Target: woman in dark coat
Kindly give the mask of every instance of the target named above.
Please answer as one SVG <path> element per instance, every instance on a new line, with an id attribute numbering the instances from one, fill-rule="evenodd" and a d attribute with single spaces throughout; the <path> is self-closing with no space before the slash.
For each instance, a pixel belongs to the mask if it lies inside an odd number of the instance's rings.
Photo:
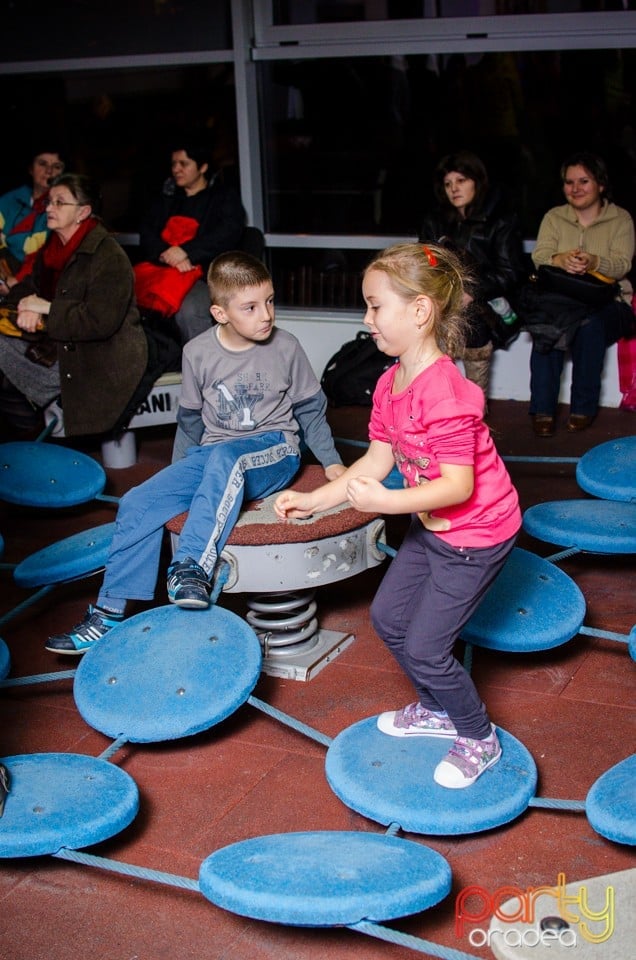
<path id="1" fill-rule="evenodd" d="M 434 174 L 434 190 L 439 206 L 436 212 L 425 217 L 420 230 L 420 242 L 442 242 L 451 246 L 462 255 L 474 277 L 468 291 L 467 304 L 471 319 L 471 333 L 462 358 L 467 378 L 478 384 L 487 398 L 491 358 L 493 351 L 493 332 L 501 323 L 489 303 L 500 298 L 514 301 L 516 291 L 529 272 L 524 253 L 520 228 L 516 216 L 506 210 L 499 189 L 490 186 L 484 163 L 475 155 L 464 150 L 444 157 L 439 163 Z"/>
<path id="2" fill-rule="evenodd" d="M 60 395 L 66 436 L 109 432 L 116 426 L 147 369 L 148 346 L 135 303 L 133 273 L 128 257 L 97 217 L 98 192 L 87 177 L 69 173 L 59 176 L 52 182 L 47 207 L 47 224 L 51 234 L 35 260 L 32 274 L 11 289 L 9 302 L 16 307 L 15 324 L 22 336 L 0 336 L 0 403 L 6 415 L 8 398 L 25 400 L 37 411 Z"/>

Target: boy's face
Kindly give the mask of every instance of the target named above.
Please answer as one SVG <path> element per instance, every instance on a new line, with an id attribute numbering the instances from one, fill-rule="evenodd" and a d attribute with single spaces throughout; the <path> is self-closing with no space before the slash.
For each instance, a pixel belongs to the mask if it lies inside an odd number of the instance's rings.
<path id="1" fill-rule="evenodd" d="M 211 307 L 211 314 L 217 322 L 223 326 L 222 341 L 227 348 L 238 350 L 245 349 L 252 344 L 267 341 L 271 335 L 275 320 L 274 299 L 274 290 L 271 281 L 259 285 L 242 288 L 233 295 L 224 308 L 214 303 Z"/>

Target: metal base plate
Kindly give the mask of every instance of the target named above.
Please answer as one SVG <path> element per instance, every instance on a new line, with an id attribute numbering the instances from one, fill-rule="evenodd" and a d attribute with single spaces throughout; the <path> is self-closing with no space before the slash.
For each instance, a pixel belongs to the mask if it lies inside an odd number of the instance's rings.
<path id="1" fill-rule="evenodd" d="M 310 680 L 349 646 L 354 641 L 354 635 L 334 631 L 319 629 L 317 633 L 302 644 L 295 645 L 295 649 L 281 647 L 269 650 L 262 660 L 262 671 L 266 674 L 286 679 L 306 681 Z"/>

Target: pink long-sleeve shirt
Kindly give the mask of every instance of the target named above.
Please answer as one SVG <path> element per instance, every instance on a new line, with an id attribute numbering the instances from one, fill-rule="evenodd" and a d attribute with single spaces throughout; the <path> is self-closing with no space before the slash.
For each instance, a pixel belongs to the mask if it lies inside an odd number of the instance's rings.
<path id="1" fill-rule="evenodd" d="M 440 477 L 440 464 L 472 465 L 474 472 L 474 489 L 469 499 L 463 503 L 431 511 L 423 523 L 443 540 L 456 547 L 491 547 L 503 542 L 516 534 L 522 522 L 517 493 L 494 444 L 489 430 L 483 421 L 484 398 L 480 388 L 464 377 L 449 357 L 443 356 L 425 370 L 401 393 L 392 393 L 397 364 L 380 377 L 375 390 L 369 429 L 370 439 L 390 444 L 396 464 L 409 486 L 413 487 Z"/>

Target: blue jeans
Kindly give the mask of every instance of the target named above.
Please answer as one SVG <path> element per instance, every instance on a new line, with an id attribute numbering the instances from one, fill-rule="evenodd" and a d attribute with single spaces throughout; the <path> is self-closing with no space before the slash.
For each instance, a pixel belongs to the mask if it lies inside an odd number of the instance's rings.
<path id="1" fill-rule="evenodd" d="M 570 398 L 570 413 L 594 417 L 598 411 L 601 386 L 601 381 L 606 349 L 606 322 L 609 314 L 616 309 L 616 305 L 612 303 L 593 314 L 577 329 L 570 347 L 572 362 L 572 378 Z M 560 382 L 566 351 L 554 349 L 547 353 L 539 353 L 533 345 L 530 362 L 530 399 L 529 414 L 556 415 L 560 387 Z"/>
<path id="2" fill-rule="evenodd" d="M 154 597 L 165 523 L 176 515 L 188 510 L 188 517 L 181 533 L 175 562 L 190 557 L 196 560 L 210 577 L 213 572 L 215 563 L 235 524 L 244 499 L 260 499 L 286 487 L 298 471 L 300 459 L 297 449 L 289 444 L 281 432 L 272 431 L 213 444 L 192 447 L 184 458 L 170 465 L 124 495 L 118 509 L 115 532 L 97 604 L 112 609 L 124 609 L 126 599 L 148 600 Z"/>
<path id="3" fill-rule="evenodd" d="M 419 700 L 425 708 L 435 711 L 445 710 L 453 721 L 460 736 L 484 739 L 492 732 L 486 709 L 469 674 L 454 656 L 454 646 L 464 626 L 478 606 L 488 588 L 502 568 L 516 538 L 490 548 L 459 548 L 451 546 L 423 527 L 417 517 L 412 523 L 378 590 L 371 607 L 371 617 L 374 628 L 414 686 Z"/>

